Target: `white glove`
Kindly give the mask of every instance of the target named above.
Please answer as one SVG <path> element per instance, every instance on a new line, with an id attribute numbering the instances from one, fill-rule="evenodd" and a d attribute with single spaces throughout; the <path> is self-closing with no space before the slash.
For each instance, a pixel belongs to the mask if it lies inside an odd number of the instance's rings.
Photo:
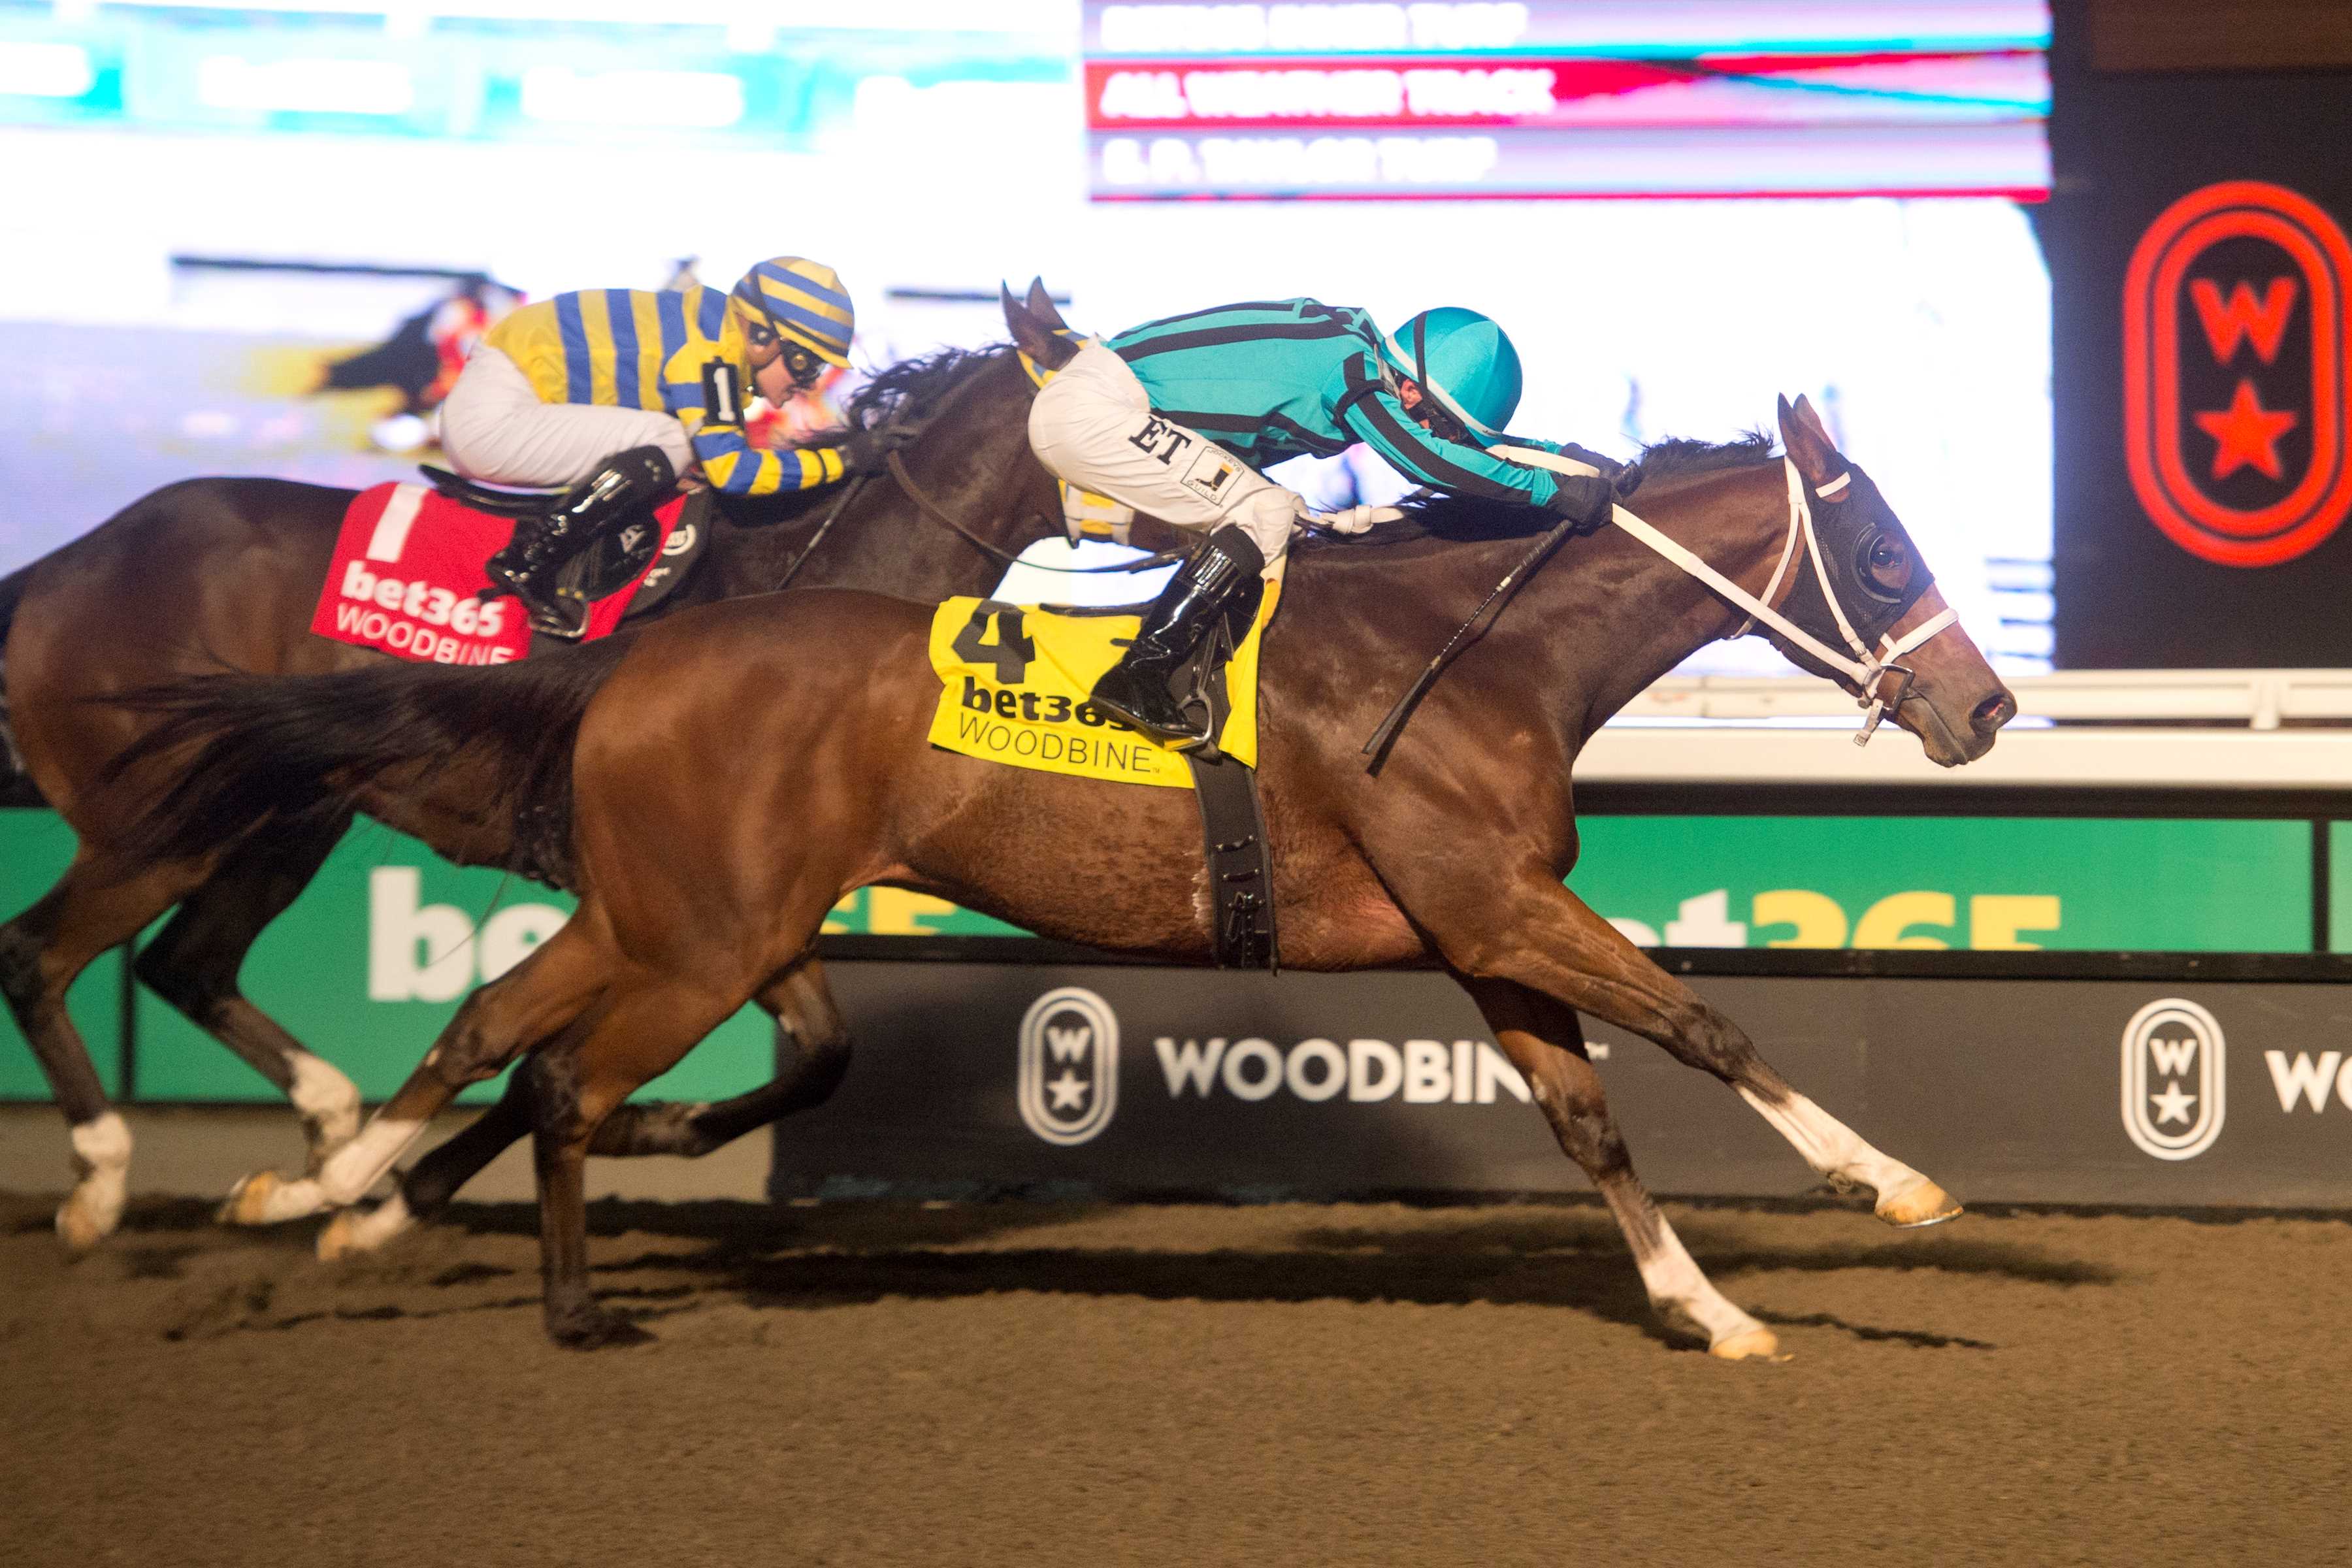
<path id="1" fill-rule="evenodd" d="M 1307 517 L 1318 529 L 1343 535 L 1353 535 L 1367 531 L 1378 523 L 1394 521 L 1404 515 L 1401 510 L 1392 506 L 1356 505 L 1336 512 L 1326 513 L 1307 512 Z"/>

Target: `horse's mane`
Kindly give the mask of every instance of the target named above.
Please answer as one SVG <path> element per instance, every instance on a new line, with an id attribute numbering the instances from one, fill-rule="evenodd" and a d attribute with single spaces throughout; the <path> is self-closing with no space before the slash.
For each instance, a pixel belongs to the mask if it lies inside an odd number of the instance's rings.
<path id="1" fill-rule="evenodd" d="M 1401 527 L 1414 533 L 1457 540 L 1481 540 L 1531 536 L 1544 531 L 1558 520 L 1543 507 L 1444 492 L 1431 492 L 1413 497 L 1401 504 L 1407 516 Z M 1641 486 L 1759 464 L 1773 457 L 1774 437 L 1759 429 L 1720 444 L 1671 437 L 1645 447 L 1634 465 L 1625 493 L 1636 493 Z"/>
<path id="2" fill-rule="evenodd" d="M 1635 466 L 1644 480 L 1672 479 L 1727 468 L 1746 467 L 1769 460 L 1774 455 L 1775 438 L 1769 431 L 1754 428 L 1729 441 L 1715 443 L 1670 437 L 1645 447 Z"/>
<path id="3" fill-rule="evenodd" d="M 852 396 L 845 411 L 844 421 L 848 427 L 871 427 L 900 418 L 920 417 L 968 373 L 1013 352 L 1010 344 L 997 344 L 976 350 L 944 348 L 930 355 L 901 361 L 875 373 Z"/>

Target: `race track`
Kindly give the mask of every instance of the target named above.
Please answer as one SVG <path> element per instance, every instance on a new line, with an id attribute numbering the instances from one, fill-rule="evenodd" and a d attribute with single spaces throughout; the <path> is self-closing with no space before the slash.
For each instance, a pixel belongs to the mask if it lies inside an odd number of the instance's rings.
<path id="1" fill-rule="evenodd" d="M 0 1419 L 10 1500 L 0 1513 L 0 1563 L 36 1563 L 804 1564 L 2102 1563 L 2352 1562 L 2352 1389 L 2341 1304 L 2352 1298 L 2352 1225 L 2337 1221 L 1980 1213 L 1931 1233 L 1894 1234 L 1850 1208 L 1668 1205 L 1689 1247 L 1727 1293 L 1780 1330 L 1791 1363 L 1727 1365 L 1657 1338 L 1612 1226 L 1589 1204 L 1498 1208 L 595 1205 L 591 1248 L 600 1289 L 641 1314 L 657 1344 L 583 1356 L 541 1341 L 530 1211 L 476 1206 L 380 1259 L 321 1268 L 309 1256 L 310 1226 L 256 1235 L 215 1231 L 194 1203 L 146 1203 L 101 1254 L 68 1266 L 48 1233 L 49 1199 L 0 1198 Z"/>

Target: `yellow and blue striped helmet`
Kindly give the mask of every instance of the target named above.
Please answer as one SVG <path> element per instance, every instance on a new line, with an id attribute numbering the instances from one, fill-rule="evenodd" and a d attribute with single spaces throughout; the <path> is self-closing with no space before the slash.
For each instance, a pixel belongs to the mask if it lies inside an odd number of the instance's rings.
<path id="1" fill-rule="evenodd" d="M 782 337 L 803 346 L 835 366 L 845 366 L 855 324 L 853 302 L 833 268 L 799 257 L 775 257 L 756 264 L 735 287 L 731 293 L 757 322 L 764 322 Z"/>

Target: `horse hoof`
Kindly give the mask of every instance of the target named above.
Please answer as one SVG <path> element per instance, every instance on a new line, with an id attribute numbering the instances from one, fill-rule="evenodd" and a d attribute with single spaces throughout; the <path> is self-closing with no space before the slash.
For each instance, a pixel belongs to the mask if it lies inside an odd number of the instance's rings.
<path id="1" fill-rule="evenodd" d="M 583 1351 L 624 1348 L 652 1342 L 655 1336 L 627 1320 L 599 1309 L 592 1308 L 558 1317 L 551 1316 L 546 1326 L 551 1339 L 562 1348 Z"/>
<path id="2" fill-rule="evenodd" d="M 347 1209 L 337 1213 L 320 1232 L 316 1242 L 316 1256 L 320 1262 L 325 1263 L 371 1249 L 358 1239 L 360 1211 Z"/>
<path id="3" fill-rule="evenodd" d="M 1780 1352 L 1777 1336 L 1768 1328 L 1759 1325 L 1732 1334 L 1709 1345 L 1709 1353 L 1715 1357 L 1733 1361 L 1754 1359 L 1774 1362 L 1783 1362 L 1791 1358 Z"/>
<path id="4" fill-rule="evenodd" d="M 68 1197 L 58 1209 L 55 1217 L 56 1229 L 65 1247 L 71 1253 L 78 1255 L 89 1252 L 111 1234 L 116 1226 L 113 1220 L 94 1214 L 79 1202 L 78 1196 Z"/>
<path id="5" fill-rule="evenodd" d="M 313 1183 L 290 1181 L 274 1171 L 262 1170 L 239 1180 L 215 1214 L 217 1222 L 243 1227 L 267 1226 L 312 1215 L 324 1205 L 318 1202 Z"/>
<path id="6" fill-rule="evenodd" d="M 247 1175 L 235 1184 L 215 1214 L 216 1223 L 234 1226 L 258 1226 L 268 1223 L 266 1215 L 268 1197 L 282 1181 L 274 1171 L 261 1171 Z"/>
<path id="7" fill-rule="evenodd" d="M 415 1221 L 402 1195 L 398 1194 L 370 1209 L 349 1208 L 338 1212 L 321 1231 L 315 1246 L 320 1262 L 331 1262 L 345 1257 L 373 1253 L 414 1226 Z"/>
<path id="8" fill-rule="evenodd" d="M 1923 1176 L 1916 1182 L 1880 1195 L 1874 1210 L 1877 1218 L 1897 1228 L 1916 1228 L 1943 1223 L 1959 1216 L 1965 1210 L 1938 1185 Z"/>

